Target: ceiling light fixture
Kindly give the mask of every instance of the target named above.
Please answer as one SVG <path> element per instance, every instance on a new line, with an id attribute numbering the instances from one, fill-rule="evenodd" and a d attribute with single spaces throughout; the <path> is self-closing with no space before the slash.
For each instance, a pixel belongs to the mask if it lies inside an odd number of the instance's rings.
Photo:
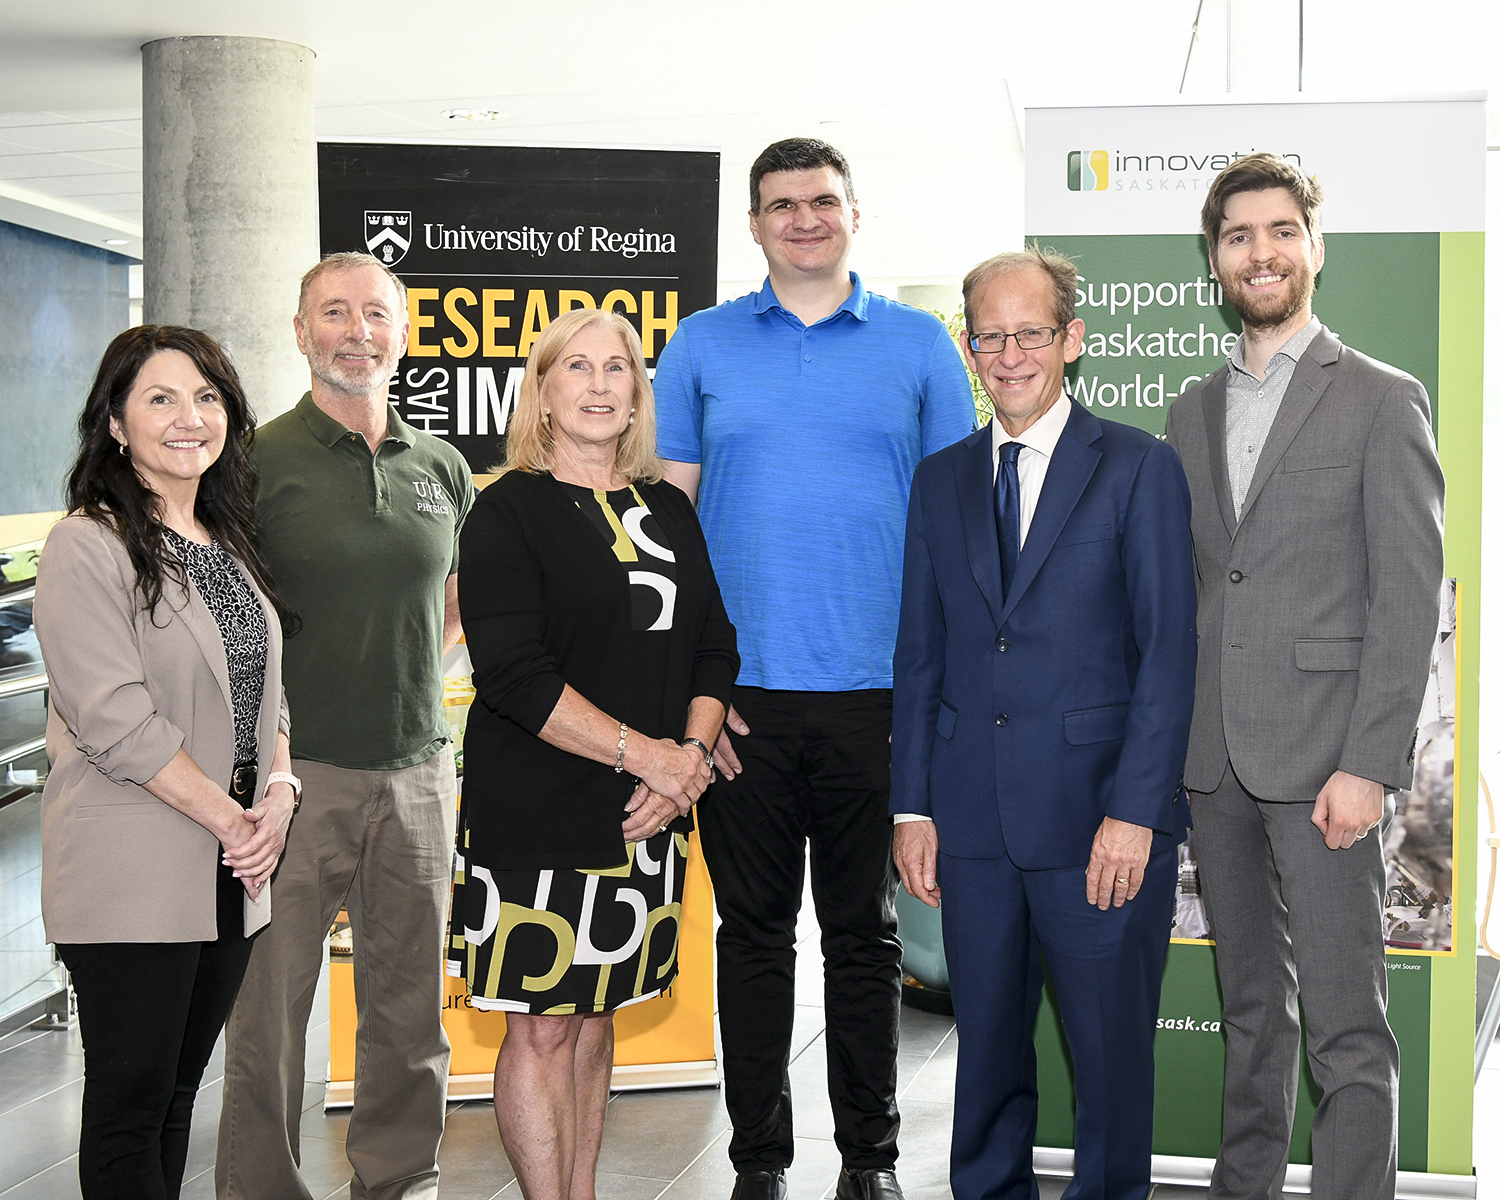
<path id="1" fill-rule="evenodd" d="M 497 121 L 503 119 L 507 114 L 496 110 L 484 109 L 451 108 L 440 112 L 442 117 L 451 120 L 482 121 Z"/>

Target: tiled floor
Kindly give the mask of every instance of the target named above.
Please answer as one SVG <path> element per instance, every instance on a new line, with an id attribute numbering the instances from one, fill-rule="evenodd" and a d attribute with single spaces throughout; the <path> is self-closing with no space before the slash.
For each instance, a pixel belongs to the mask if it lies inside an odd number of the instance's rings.
<path id="1" fill-rule="evenodd" d="M 618 1094 L 611 1100 L 598 1182 L 600 1200 L 727 1200 L 734 1178 L 727 1159 L 728 1121 L 718 1089 Z M 41 1032 L 24 1029 L 0 1037 L 0 1197 L 4 1200 L 71 1200 L 78 1196 L 75 1155 L 82 1080 L 82 1054 L 76 1031 Z M 898 1069 L 903 1119 L 900 1175 L 909 1200 L 949 1200 L 946 1171 L 956 1039 L 947 1019 L 904 1008 Z M 796 1159 L 789 1177 L 791 1200 L 811 1200 L 830 1195 L 839 1165 L 825 1089 L 825 1051 L 816 929 L 810 918 L 800 932 L 797 1016 L 792 1068 L 797 1128 Z M 444 1200 L 520 1199 L 487 1102 L 451 1105 L 440 1157 Z M 303 1124 L 303 1174 L 315 1198 L 347 1196 L 348 1167 L 342 1149 L 348 1114 L 322 1112 L 322 1072 L 327 1059 L 326 999 L 315 1009 L 326 1017 L 311 1031 Z M 221 1057 L 216 1054 L 207 1071 L 196 1109 L 185 1200 L 211 1200 L 214 1142 L 222 1084 Z M 1500 1170 L 1500 1058 L 1499 1049 L 1491 1058 L 1477 1097 L 1476 1152 L 1483 1180 Z M 6 836 L 28 838 L 36 806 L 12 805 L 0 812 L 0 875 L 4 874 Z M 1202 1200 L 1201 1190 L 1161 1186 L 1154 1200 Z M 1057 1200 L 1066 1181 L 1043 1179 L 1041 1200 Z M 1482 1200 L 1500 1200 L 1500 1191 L 1480 1186 Z"/>
<path id="2" fill-rule="evenodd" d="M 57 990 L 65 980 L 61 969 L 55 967 L 41 931 L 39 887 L 40 877 L 40 844 L 37 814 L 38 799 L 34 797 L 0 808 L 0 1031 L 5 1028 L 3 1017 Z M 0 698 L 0 749 L 30 741 L 44 734 L 46 714 L 44 692 L 33 692 Z M 34 632 L 29 631 L 0 641 L 0 683 L 37 673 L 40 669 L 40 654 Z M 35 754 L 10 766 L 23 770 L 45 768 L 45 757 Z M 0 797 L 15 790 L 6 784 L 7 764 L 0 761 Z"/>
<path id="3" fill-rule="evenodd" d="M 622 1093 L 611 1098 L 598 1183 L 600 1200 L 727 1200 L 734 1178 L 726 1156 L 728 1121 L 718 1089 Z M 21 1031 L 0 1039 L 0 1196 L 7 1200 L 61 1200 L 78 1196 L 75 1151 L 83 1058 L 76 1033 Z M 904 1009 L 899 1072 L 903 1120 L 900 1174 L 910 1200 L 947 1200 L 946 1166 L 955 1040 L 949 1019 Z M 825 1089 L 825 1064 L 821 1008 L 799 1005 L 792 1074 L 797 1120 L 796 1159 L 789 1175 L 790 1200 L 813 1200 L 830 1194 L 840 1164 Z M 444 1200 L 516 1199 L 520 1196 L 500 1145 L 489 1104 L 474 1102 L 450 1106 L 440 1160 Z M 342 1152 L 347 1113 L 322 1113 L 320 1084 L 308 1083 L 303 1124 L 303 1174 L 315 1197 L 345 1197 L 348 1168 Z M 184 1200 L 211 1200 L 213 1144 L 222 1084 L 219 1054 L 209 1066 L 197 1106 Z M 312 1030 L 308 1060 L 326 1063 L 327 1022 Z M 1183 1200 L 1203 1194 L 1191 1189 L 1159 1188 L 1156 1200 Z M 1060 1197 L 1064 1181 L 1042 1180 L 1042 1200 Z M 816 969 L 814 941 L 807 965 Z"/>

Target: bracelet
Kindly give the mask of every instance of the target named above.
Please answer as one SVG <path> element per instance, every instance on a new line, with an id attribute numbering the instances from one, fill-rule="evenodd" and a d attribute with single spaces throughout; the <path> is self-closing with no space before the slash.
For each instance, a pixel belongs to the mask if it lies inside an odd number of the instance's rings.
<path id="1" fill-rule="evenodd" d="M 624 759 L 628 728 L 626 722 L 621 722 L 619 728 L 619 738 L 614 769 L 615 773 L 623 773 L 624 767 Z"/>
<path id="2" fill-rule="evenodd" d="M 294 795 L 293 813 L 295 814 L 300 808 L 302 796 L 302 784 L 299 778 L 289 772 L 273 772 L 267 776 L 267 788 L 273 784 L 280 782 L 288 784 L 292 788 Z"/>
<path id="3" fill-rule="evenodd" d="M 698 748 L 711 772 L 715 769 L 715 762 L 713 754 L 709 747 L 701 740 L 695 737 L 684 737 L 680 744 L 685 747 L 692 746 Z"/>

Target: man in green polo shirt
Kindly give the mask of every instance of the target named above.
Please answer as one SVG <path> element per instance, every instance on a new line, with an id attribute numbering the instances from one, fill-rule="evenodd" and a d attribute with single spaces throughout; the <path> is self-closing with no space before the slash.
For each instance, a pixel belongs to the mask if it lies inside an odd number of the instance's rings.
<path id="1" fill-rule="evenodd" d="M 305 795 L 274 877 L 274 920 L 258 937 L 227 1033 L 224 1092 L 215 1180 L 220 1200 L 311 1200 L 298 1171 L 306 1032 L 328 930 L 340 908 L 347 906 L 355 942 L 354 977 L 358 1011 L 356 1099 L 345 1145 L 353 1171 L 350 1200 L 436 1197 L 450 1049 L 442 1027 L 442 957 L 454 836 L 455 774 L 442 708 L 442 655 L 458 641 L 457 536 L 474 494 L 467 464 L 454 448 L 404 423 L 388 400 L 388 388 L 408 340 L 405 290 L 397 276 L 370 255 L 330 254 L 304 276 L 294 328 L 313 378 L 301 403 L 257 432 L 255 458 L 261 474 L 257 512 L 266 560 L 303 626 L 285 645 L 283 678 L 294 721 L 292 755 Z"/>

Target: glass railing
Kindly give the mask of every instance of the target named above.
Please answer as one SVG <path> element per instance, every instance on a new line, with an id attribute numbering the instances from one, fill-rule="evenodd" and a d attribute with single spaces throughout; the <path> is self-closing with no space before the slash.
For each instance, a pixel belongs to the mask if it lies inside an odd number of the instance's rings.
<path id="1" fill-rule="evenodd" d="M 45 751 L 46 692 L 48 679 L 32 625 L 32 610 L 36 572 L 43 538 L 0 548 L 0 805 L 39 790 L 45 782 L 47 770 Z"/>

